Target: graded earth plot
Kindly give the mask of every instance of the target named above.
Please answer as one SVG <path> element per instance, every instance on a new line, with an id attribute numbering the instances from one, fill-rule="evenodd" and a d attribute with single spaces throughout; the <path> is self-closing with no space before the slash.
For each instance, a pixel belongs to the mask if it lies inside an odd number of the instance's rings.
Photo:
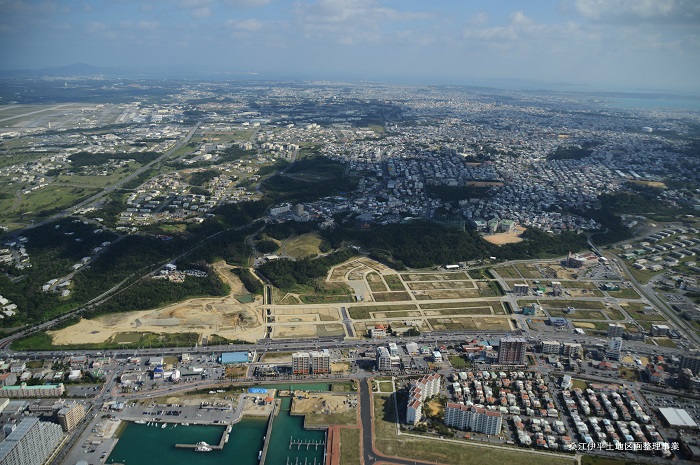
<path id="1" fill-rule="evenodd" d="M 230 295 L 223 297 L 189 299 L 158 309 L 108 314 L 91 319 L 81 319 L 79 323 L 65 328 L 47 332 L 55 345 L 88 344 L 117 344 L 127 346 L 148 346 L 147 341 L 135 341 L 135 334 L 144 333 L 165 334 L 192 333 L 197 335 L 197 342 L 201 343 L 203 338 L 208 338 L 215 335 L 230 340 L 242 340 L 252 342 L 264 337 L 264 323 L 259 300 L 243 305 L 236 299 L 236 295 L 242 294 L 245 290 L 238 277 L 230 272 L 230 267 L 223 262 L 218 262 L 213 268 L 231 288 Z"/>

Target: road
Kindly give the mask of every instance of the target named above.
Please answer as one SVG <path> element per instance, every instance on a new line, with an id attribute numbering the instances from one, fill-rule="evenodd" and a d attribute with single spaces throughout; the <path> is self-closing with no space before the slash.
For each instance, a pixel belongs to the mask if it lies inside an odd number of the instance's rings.
<path id="1" fill-rule="evenodd" d="M 401 465 L 435 465 L 431 462 L 425 462 L 387 456 L 377 452 L 374 446 L 374 439 L 373 400 L 368 378 L 360 381 L 360 392 L 359 396 L 360 408 L 361 433 L 362 437 L 361 445 L 362 449 L 361 455 L 364 465 L 373 465 L 380 462 L 385 463 Z"/>
<path id="2" fill-rule="evenodd" d="M 199 127 L 199 123 L 190 129 L 187 135 L 172 147 L 158 157 L 141 167 L 125 178 L 114 184 L 107 187 L 98 193 L 77 204 L 74 205 L 61 212 L 49 217 L 42 221 L 26 227 L 25 230 L 30 229 L 47 224 L 61 218 L 72 215 L 76 212 L 94 203 L 120 188 L 126 183 L 134 179 L 149 169 L 171 155 L 176 151 L 189 142 Z M 15 234 L 21 234 L 21 231 L 16 231 Z"/>
<path id="3" fill-rule="evenodd" d="M 641 284 L 627 266 L 622 259 L 611 253 L 607 253 L 608 260 L 614 261 L 627 276 L 627 278 L 633 283 L 635 288 L 650 302 L 656 306 L 667 319 L 675 324 L 677 330 L 688 340 L 693 342 L 697 345 L 700 345 L 700 338 L 694 330 L 688 326 L 686 322 L 680 317 L 661 299 L 657 295 L 650 284 Z M 605 256 L 593 243 L 589 234 L 588 241 L 589 245 L 599 256 Z"/>

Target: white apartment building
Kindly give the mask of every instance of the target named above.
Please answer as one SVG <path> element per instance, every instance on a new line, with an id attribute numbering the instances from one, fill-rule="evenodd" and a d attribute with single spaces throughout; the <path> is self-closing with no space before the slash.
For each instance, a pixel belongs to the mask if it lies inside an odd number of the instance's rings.
<path id="1" fill-rule="evenodd" d="M 407 402 L 407 424 L 416 424 L 422 419 L 422 405 L 425 400 L 439 393 L 440 390 L 441 378 L 439 374 L 427 375 L 416 381 L 412 381 Z"/>
<path id="2" fill-rule="evenodd" d="M 445 411 L 445 424 L 459 429 L 477 432 L 491 435 L 500 434 L 502 425 L 502 417 L 500 412 L 495 410 L 490 410 L 473 406 L 466 406 L 462 404 L 449 402 L 446 406 Z"/>
<path id="3" fill-rule="evenodd" d="M 62 439 L 63 433 L 61 426 L 55 423 L 43 422 L 34 416 L 22 420 L 14 431 L 10 433 L 0 445 L 0 465 L 42 465 Z"/>

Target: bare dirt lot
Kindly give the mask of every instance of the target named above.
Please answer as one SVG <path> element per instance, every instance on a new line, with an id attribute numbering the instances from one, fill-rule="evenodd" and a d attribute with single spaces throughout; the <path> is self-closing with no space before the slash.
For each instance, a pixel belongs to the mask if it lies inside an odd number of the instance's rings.
<path id="1" fill-rule="evenodd" d="M 483 238 L 487 241 L 491 243 L 496 245 L 500 245 L 512 243 L 518 243 L 523 241 L 523 238 L 521 236 L 523 232 L 527 229 L 518 227 L 515 231 L 507 233 L 500 233 L 484 235 Z"/>
<path id="2" fill-rule="evenodd" d="M 104 342 L 119 333 L 137 331 L 141 332 L 168 333 L 194 332 L 206 337 L 216 334 L 226 338 L 254 341 L 264 336 L 264 329 L 261 311 L 257 308 L 259 301 L 248 304 L 240 304 L 233 296 L 246 292 L 239 279 L 229 271 L 230 267 L 224 262 L 219 262 L 214 265 L 214 269 L 224 281 L 228 283 L 232 291 L 228 296 L 224 297 L 191 299 L 159 309 L 105 315 L 91 320 L 83 319 L 78 324 L 56 331 L 49 332 L 55 344 L 96 343 Z"/>

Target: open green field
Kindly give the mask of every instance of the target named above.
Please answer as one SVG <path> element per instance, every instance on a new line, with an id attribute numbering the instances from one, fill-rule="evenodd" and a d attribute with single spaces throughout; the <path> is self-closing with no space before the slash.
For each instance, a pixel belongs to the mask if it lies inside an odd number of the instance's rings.
<path id="1" fill-rule="evenodd" d="M 357 410 L 353 409 L 351 411 L 339 413 L 324 414 L 319 412 L 315 413 L 305 414 L 305 421 L 304 423 L 306 427 L 317 427 L 333 425 L 342 425 L 347 426 L 356 425 L 358 421 L 357 416 Z"/>
<path id="2" fill-rule="evenodd" d="M 283 241 L 281 245 L 282 251 L 289 256 L 297 259 L 312 255 L 313 256 L 318 255 L 320 252 L 319 246 L 323 240 L 315 233 L 310 233 L 308 234 L 304 234 L 292 237 Z"/>
<path id="3" fill-rule="evenodd" d="M 641 298 L 637 292 L 632 288 L 623 288 L 618 291 L 605 291 L 612 297 L 623 299 L 639 299 Z"/>
<path id="4" fill-rule="evenodd" d="M 490 306 L 496 306 L 501 303 L 497 301 L 467 301 L 463 302 L 456 302 L 434 303 L 423 303 L 419 304 L 420 308 L 424 310 L 442 309 L 455 308 L 468 308 Z"/>
<path id="5" fill-rule="evenodd" d="M 372 272 L 366 275 L 366 279 L 371 291 L 374 292 L 384 292 L 388 290 L 388 289 L 384 282 L 379 274 L 375 272 Z"/>
<path id="6" fill-rule="evenodd" d="M 25 219 L 38 218 L 46 217 L 70 207 L 91 196 L 99 192 L 101 189 L 82 187 L 63 186 L 59 187 L 51 185 L 40 189 L 27 194 L 21 194 L 19 203 L 14 202 L 16 198 L 13 192 L 11 199 L 3 199 L 0 206 L 4 208 L 0 214 L 0 223 L 12 222 L 17 220 L 26 221 Z"/>
<path id="7" fill-rule="evenodd" d="M 508 279 L 514 279 L 523 280 L 519 272 L 512 266 L 501 267 L 493 269 L 502 277 Z"/>
<path id="8" fill-rule="evenodd" d="M 380 312 L 389 312 L 403 310 L 415 310 L 417 309 L 416 305 L 404 304 L 399 304 L 397 305 L 381 305 L 358 307 L 350 307 L 348 310 L 349 316 L 353 319 L 372 319 L 371 313 Z"/>
<path id="9" fill-rule="evenodd" d="M 657 338 L 652 338 L 654 342 L 655 342 L 660 346 L 672 348 L 677 348 L 677 346 L 670 338 L 664 337 L 655 337 Z"/>
<path id="10" fill-rule="evenodd" d="M 435 438 L 431 439 L 405 435 L 397 436 L 394 421 L 393 399 L 389 396 L 374 394 L 374 421 L 375 447 L 382 453 L 387 455 L 440 463 L 450 465 L 516 464 L 521 465 L 572 465 L 576 463 L 572 455 L 570 459 L 563 455 L 536 454 L 523 449 L 515 448 L 511 450 L 503 448 L 497 449 L 463 441 L 446 441 Z"/>
<path id="11" fill-rule="evenodd" d="M 534 265 L 530 264 L 517 264 L 513 266 L 520 272 L 520 273 L 524 278 L 541 279 L 542 277 L 541 273 L 537 269 Z"/>
<path id="12" fill-rule="evenodd" d="M 493 314 L 490 307 L 469 307 L 467 308 L 456 308 L 436 310 L 430 310 L 425 312 L 426 316 L 436 316 L 459 315 L 489 315 Z"/>
<path id="13" fill-rule="evenodd" d="M 595 310 L 586 310 L 582 309 L 578 310 L 571 314 L 566 313 L 562 310 L 558 309 L 547 309 L 548 313 L 553 317 L 557 317 L 574 318 L 578 320 L 606 320 L 605 316 L 602 312 Z"/>
<path id="14" fill-rule="evenodd" d="M 360 448 L 360 434 L 361 430 L 357 428 L 340 428 L 340 441 L 341 445 L 340 450 L 340 465 L 361 465 L 361 460 L 359 452 Z"/>
<path id="15" fill-rule="evenodd" d="M 193 346 L 199 342 L 199 335 L 196 333 L 165 333 L 161 334 L 151 333 L 118 333 L 113 338 L 102 343 L 95 344 L 53 345 L 53 341 L 51 336 L 45 332 L 38 332 L 29 336 L 16 340 L 12 345 L 13 350 L 71 350 L 88 349 L 92 350 L 97 349 L 123 349 L 125 344 L 131 344 L 130 347 L 154 348 L 155 347 L 180 347 Z"/>
<path id="16" fill-rule="evenodd" d="M 323 303 L 346 303 L 353 302 L 354 298 L 350 295 L 333 295 L 313 294 L 311 295 L 300 295 L 299 297 L 302 303 L 312 304 Z"/>
<path id="17" fill-rule="evenodd" d="M 383 293 L 373 293 L 372 296 L 376 302 L 390 302 L 409 301 L 411 300 L 409 294 L 406 292 L 385 292 Z"/>
<path id="18" fill-rule="evenodd" d="M 466 273 L 462 272 L 450 272 L 448 273 L 431 274 L 423 273 L 404 273 L 400 275 L 402 279 L 407 282 L 443 281 L 462 280 L 467 280 L 471 279 Z"/>
<path id="19" fill-rule="evenodd" d="M 508 318 L 499 318 L 457 317 L 446 317 L 442 318 L 437 318 L 427 319 L 434 330 L 478 330 L 482 331 L 511 330 Z"/>
<path id="20" fill-rule="evenodd" d="M 399 275 L 383 275 L 384 280 L 388 286 L 390 291 L 404 291 L 405 289 L 404 285 Z"/>

